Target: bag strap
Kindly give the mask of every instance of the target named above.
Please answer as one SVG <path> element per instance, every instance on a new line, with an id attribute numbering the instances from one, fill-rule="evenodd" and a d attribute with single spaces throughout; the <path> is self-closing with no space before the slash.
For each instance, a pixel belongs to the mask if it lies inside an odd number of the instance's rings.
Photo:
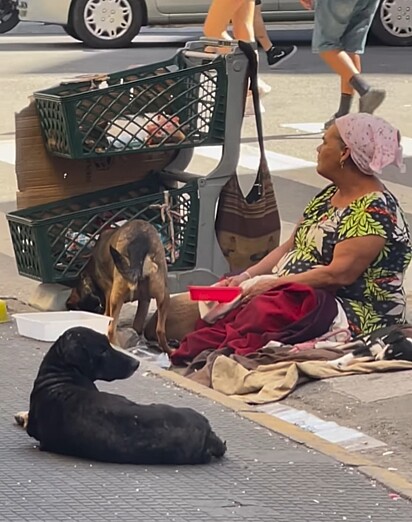
<path id="1" fill-rule="evenodd" d="M 258 61 L 256 52 L 251 44 L 243 41 L 238 42 L 239 47 L 249 60 L 249 69 L 250 89 L 252 92 L 253 102 L 258 139 L 259 147 L 261 155 L 261 163 L 267 163 L 265 151 L 263 130 L 262 117 L 260 109 L 260 99 L 258 87 Z"/>

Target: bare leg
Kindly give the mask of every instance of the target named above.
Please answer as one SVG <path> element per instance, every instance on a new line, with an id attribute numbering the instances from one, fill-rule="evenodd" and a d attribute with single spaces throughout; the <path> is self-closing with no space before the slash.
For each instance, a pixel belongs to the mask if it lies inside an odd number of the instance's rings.
<path id="1" fill-rule="evenodd" d="M 259 43 L 262 47 L 265 52 L 272 48 L 272 43 L 268 35 L 262 16 L 261 5 L 255 6 L 254 19 L 254 28 L 255 38 Z"/>
<path id="2" fill-rule="evenodd" d="M 227 28 L 230 23 L 232 15 L 235 9 L 237 4 L 236 0 L 213 0 L 210 6 L 203 28 L 203 32 L 206 37 L 219 39 L 230 40 L 231 38 L 227 32 Z"/>
<path id="3" fill-rule="evenodd" d="M 233 25 L 233 32 L 236 39 L 250 42 L 254 41 L 253 21 L 254 13 L 254 0 L 213 0 L 210 6 L 203 30 L 205 37 L 228 40 L 232 40 L 228 33 L 227 28 L 231 21 Z"/>
<path id="4" fill-rule="evenodd" d="M 320 52 L 321 57 L 327 65 L 341 77 L 342 89 L 348 85 L 350 86 L 350 80 L 354 75 L 359 74 L 359 70 L 356 67 L 350 56 L 345 51 L 335 50 Z M 352 91 L 348 92 L 349 95 Z"/>
<path id="5" fill-rule="evenodd" d="M 263 19 L 261 5 L 255 5 L 254 22 L 254 28 L 255 38 L 259 43 L 265 52 L 268 65 L 272 68 L 276 67 L 292 56 L 293 56 L 297 49 L 296 46 L 292 45 L 284 46 L 274 45 L 270 39 Z M 263 89 L 263 94 L 266 94 L 266 89 Z"/>
<path id="6" fill-rule="evenodd" d="M 340 104 L 338 109 L 331 119 L 326 122 L 324 128 L 326 129 L 333 124 L 336 118 L 349 113 L 351 108 L 354 93 L 354 89 L 349 80 L 356 74 L 360 74 L 360 56 L 356 54 L 337 50 L 332 50 L 330 51 L 325 51 L 320 53 L 321 58 L 328 64 L 330 68 L 339 74 L 341 82 L 341 89 Z"/>
<path id="7" fill-rule="evenodd" d="M 247 42 L 255 42 L 254 25 L 255 0 L 243 0 L 237 10 L 232 14 L 232 20 L 233 32 L 235 39 L 240 40 Z"/>
<path id="8" fill-rule="evenodd" d="M 341 77 L 341 93 L 346 94 L 352 95 L 354 94 L 354 90 L 350 83 Z M 348 53 L 349 56 L 354 66 L 358 72 L 359 74 L 361 71 L 361 59 L 360 55 L 352 53 Z"/>
<path id="9" fill-rule="evenodd" d="M 385 91 L 373 88 L 371 89 L 367 82 L 360 77 L 361 60 L 359 56 L 352 54 L 350 55 L 346 52 L 342 50 L 321 51 L 320 56 L 330 68 L 336 72 L 341 78 L 342 93 L 352 94 L 354 89 L 358 92 L 361 97 L 365 99 L 365 109 L 360 112 L 372 112 L 381 104 L 385 97 Z"/>
<path id="10" fill-rule="evenodd" d="M 358 54 L 353 53 L 349 53 L 349 55 L 352 61 L 359 72 L 361 72 L 361 56 Z"/>

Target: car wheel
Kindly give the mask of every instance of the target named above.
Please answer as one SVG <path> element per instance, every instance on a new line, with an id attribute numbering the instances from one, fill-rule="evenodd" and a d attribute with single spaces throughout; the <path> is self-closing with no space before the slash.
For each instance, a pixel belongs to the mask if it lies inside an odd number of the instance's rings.
<path id="1" fill-rule="evenodd" d="M 63 27 L 63 28 L 67 35 L 77 40 L 81 40 L 81 39 L 75 31 L 72 24 L 68 24 L 64 26 Z"/>
<path id="2" fill-rule="evenodd" d="M 19 15 L 17 10 L 6 1 L 4 6 L 0 0 L 0 34 L 6 33 L 14 28 L 19 22 Z"/>
<path id="3" fill-rule="evenodd" d="M 371 32 L 383 43 L 387 45 L 398 46 L 412 46 L 412 5 L 411 0 L 383 0 L 378 9 L 371 28 Z"/>
<path id="4" fill-rule="evenodd" d="M 134 38 L 139 32 L 143 22 L 143 9 L 141 0 L 77 0 L 73 7 L 71 19 L 73 29 L 78 36 L 87 46 L 97 48 L 118 48 L 128 46 Z"/>

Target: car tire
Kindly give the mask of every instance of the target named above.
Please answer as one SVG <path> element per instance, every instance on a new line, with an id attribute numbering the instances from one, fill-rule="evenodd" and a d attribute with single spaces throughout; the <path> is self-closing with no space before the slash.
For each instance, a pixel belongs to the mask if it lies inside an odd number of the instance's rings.
<path id="1" fill-rule="evenodd" d="M 412 6 L 406 6 L 406 0 L 382 0 L 377 11 L 371 27 L 371 32 L 382 44 L 393 46 L 412 46 Z"/>
<path id="2" fill-rule="evenodd" d="M 74 31 L 78 36 L 88 47 L 99 48 L 119 48 L 129 46 L 135 36 L 138 34 L 143 23 L 143 6 L 141 0 L 116 0 L 118 6 L 123 8 L 126 12 L 119 15 L 115 11 L 106 13 L 104 9 L 110 10 L 109 0 L 77 0 L 72 8 L 71 23 Z M 110 18 L 110 14 L 115 15 Z"/>
<path id="3" fill-rule="evenodd" d="M 63 27 L 63 28 L 67 35 L 77 40 L 81 40 L 81 39 L 75 31 L 72 25 L 73 24 L 68 24 L 64 26 Z"/>
<path id="4" fill-rule="evenodd" d="M 0 20 L 0 34 L 3 34 L 8 32 L 18 25 L 19 21 L 19 15 L 17 10 L 14 10 L 8 14 L 1 17 Z"/>

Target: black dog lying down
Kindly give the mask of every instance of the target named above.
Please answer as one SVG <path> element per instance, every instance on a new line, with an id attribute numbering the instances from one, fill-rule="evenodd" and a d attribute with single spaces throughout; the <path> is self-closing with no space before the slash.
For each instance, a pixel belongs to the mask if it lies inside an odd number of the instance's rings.
<path id="1" fill-rule="evenodd" d="M 99 391 L 94 384 L 95 380 L 111 381 L 130 377 L 138 369 L 139 361 L 134 355 L 110 345 L 107 337 L 86 328 L 77 327 L 69 330 L 52 345 L 42 362 L 30 398 L 30 409 L 28 414 L 16 414 L 16 421 L 27 428 L 27 433 L 39 441 L 41 450 L 107 462 L 139 464 L 200 464 L 209 462 L 213 457 L 221 458 L 226 450 L 226 446 L 212 430 L 208 421 L 204 416 L 189 408 L 178 408 L 161 404 L 139 405 L 121 396 Z"/>
<path id="2" fill-rule="evenodd" d="M 353 349 L 351 352 L 335 360 L 329 361 L 329 365 L 335 368 L 340 369 L 347 367 L 357 358 L 367 357 L 377 360 L 399 360 L 412 362 L 412 339 L 408 336 L 411 332 L 411 327 L 395 326 L 378 330 L 369 335 L 361 336 L 340 348 L 345 349 Z"/>

